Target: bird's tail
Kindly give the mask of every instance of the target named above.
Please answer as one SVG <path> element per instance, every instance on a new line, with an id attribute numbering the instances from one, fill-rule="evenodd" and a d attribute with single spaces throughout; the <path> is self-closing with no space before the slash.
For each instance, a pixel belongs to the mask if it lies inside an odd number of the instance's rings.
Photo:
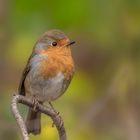
<path id="1" fill-rule="evenodd" d="M 28 134 L 31 133 L 35 135 L 40 134 L 41 130 L 41 112 L 37 111 L 32 110 L 34 109 L 29 108 L 28 114 L 27 117 L 26 122 L 25 122 Z"/>

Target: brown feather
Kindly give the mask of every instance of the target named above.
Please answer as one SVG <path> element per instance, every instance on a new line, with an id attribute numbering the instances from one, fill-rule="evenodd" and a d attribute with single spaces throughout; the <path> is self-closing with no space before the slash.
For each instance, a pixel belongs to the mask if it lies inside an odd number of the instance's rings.
<path id="1" fill-rule="evenodd" d="M 31 133 L 35 135 L 40 134 L 41 130 L 41 112 L 37 111 L 32 110 L 34 109 L 29 108 L 28 114 L 27 117 L 26 122 L 25 122 L 28 134 Z"/>
<path id="2" fill-rule="evenodd" d="M 25 94 L 25 89 L 24 82 L 28 73 L 30 70 L 30 63 L 29 63 L 31 58 L 34 56 L 34 51 L 29 58 L 26 65 L 22 74 L 21 80 L 19 85 L 18 92 L 19 94 L 25 96 L 26 92 Z"/>

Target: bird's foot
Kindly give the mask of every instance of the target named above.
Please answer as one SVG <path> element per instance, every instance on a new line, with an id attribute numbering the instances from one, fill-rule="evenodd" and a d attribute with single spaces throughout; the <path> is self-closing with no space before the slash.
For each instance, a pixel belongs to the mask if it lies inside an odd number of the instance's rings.
<path id="1" fill-rule="evenodd" d="M 59 127 L 61 128 L 63 125 L 63 121 L 60 115 L 60 112 L 57 112 L 53 106 L 51 102 L 49 102 L 49 104 L 51 108 L 55 113 L 55 115 L 54 119 L 56 120 L 56 118 L 59 122 Z M 52 124 L 52 127 L 54 127 L 55 123 L 54 121 Z"/>
<path id="2" fill-rule="evenodd" d="M 34 105 L 33 110 L 36 111 L 39 104 L 38 100 L 34 97 L 32 98 L 33 102 Z"/>
<path id="3" fill-rule="evenodd" d="M 63 125 L 63 121 L 60 115 L 59 114 L 61 113 L 57 112 L 57 114 L 55 116 L 54 121 L 56 120 L 60 121 L 59 122 L 58 125 L 59 123 L 59 127 L 60 129 Z M 55 124 L 55 122 L 54 122 L 53 122 L 52 125 L 53 128 Z"/>

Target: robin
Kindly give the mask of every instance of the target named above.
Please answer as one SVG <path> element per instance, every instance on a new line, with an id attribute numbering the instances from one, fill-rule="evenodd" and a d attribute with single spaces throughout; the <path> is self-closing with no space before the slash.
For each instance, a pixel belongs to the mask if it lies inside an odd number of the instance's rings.
<path id="1" fill-rule="evenodd" d="M 75 42 L 70 41 L 68 37 L 61 31 L 56 29 L 54 29 L 44 33 L 40 39 L 37 42 L 34 47 L 31 55 L 23 72 L 21 80 L 19 87 L 19 94 L 25 96 L 31 97 L 37 101 L 42 105 L 45 101 L 51 104 L 51 101 L 55 100 L 58 98 L 65 92 L 69 85 L 73 76 L 75 69 L 70 47 L 71 45 L 75 43 Z M 38 111 L 31 108 L 29 108 L 27 118 L 25 123 L 27 128 L 27 132 L 35 135 L 40 134 L 41 130 L 41 112 Z"/>

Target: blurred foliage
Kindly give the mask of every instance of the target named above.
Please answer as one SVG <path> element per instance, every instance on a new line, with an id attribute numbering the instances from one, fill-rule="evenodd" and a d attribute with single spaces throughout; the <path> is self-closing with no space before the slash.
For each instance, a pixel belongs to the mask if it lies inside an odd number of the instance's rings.
<path id="1" fill-rule="evenodd" d="M 0 65 L 0 92 L 1 90 L 0 98 L 1 102 L 0 113 L 0 140 L 5 140 L 12 139 L 17 140 L 21 139 L 18 129 L 12 116 L 10 110 L 10 103 L 11 97 L 17 90 L 22 71 L 32 50 L 33 45 L 42 33 L 52 28 L 57 28 L 63 30 L 71 39 L 77 41 L 76 45 L 72 47 L 73 56 L 75 60 L 76 68 L 76 72 L 73 80 L 69 88 L 64 96 L 53 103 L 62 116 L 64 120 L 69 140 L 113 140 L 139 140 L 140 136 L 140 110 L 139 112 L 140 104 L 140 62 L 139 64 L 140 56 L 140 0 L 105 0 L 67 0 L 69 1 L 61 0 L 57 1 L 41 0 L 42 1 L 34 0 L 15 0 L 9 1 L 1 0 L 0 3 Z M 38 136 L 30 136 L 32 140 L 58 139 L 56 129 L 51 127 L 52 121 L 47 117 L 42 114 L 42 133 Z M 23 116 L 26 116 L 27 108 L 21 105 L 20 109 Z"/>

